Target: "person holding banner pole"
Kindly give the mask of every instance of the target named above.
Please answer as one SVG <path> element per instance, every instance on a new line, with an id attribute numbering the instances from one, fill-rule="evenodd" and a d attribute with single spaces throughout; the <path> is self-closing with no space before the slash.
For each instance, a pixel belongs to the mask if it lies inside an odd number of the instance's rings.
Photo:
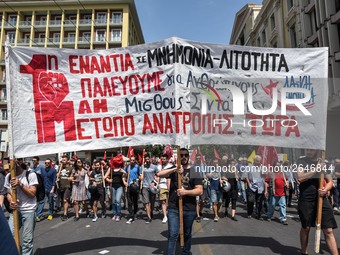
<path id="1" fill-rule="evenodd" d="M 307 148 L 306 155 L 298 159 L 297 163 L 298 169 L 297 176 L 300 183 L 300 194 L 298 204 L 298 212 L 301 223 L 300 236 L 301 250 L 301 254 L 308 254 L 307 250 L 310 228 L 316 226 L 318 198 L 322 197 L 322 210 L 321 228 L 324 234 L 326 243 L 332 255 L 338 255 L 338 251 L 333 229 L 337 228 L 337 224 L 335 220 L 332 208 L 326 196 L 328 192 L 333 186 L 332 177 L 329 173 L 325 175 L 326 185 L 320 189 L 319 186 L 320 172 L 322 176 L 325 171 L 325 166 L 318 157 L 318 150 L 308 149 Z M 321 183 L 321 187 L 325 184 Z"/>
<path id="2" fill-rule="evenodd" d="M 11 209 L 18 212 L 19 220 L 18 219 L 19 224 L 17 226 L 12 212 L 10 215 L 9 223 L 13 236 L 15 231 L 16 231 L 22 227 L 22 240 L 21 255 L 33 255 L 33 243 L 35 224 L 35 212 L 37 205 L 36 193 L 38 182 L 36 174 L 31 173 L 27 174 L 26 165 L 24 164 L 22 159 L 17 159 L 15 163 L 14 162 L 16 168 L 15 175 L 9 174 L 6 177 L 5 182 L 5 186 L 7 190 L 7 198 L 10 204 Z M 14 189 L 17 193 L 16 200 L 13 196 Z M 19 237 L 15 237 L 16 239 Z"/>
<path id="3" fill-rule="evenodd" d="M 183 214 L 184 236 L 184 245 L 181 252 L 182 255 L 186 254 L 190 254 L 191 246 L 191 238 L 192 226 L 196 216 L 196 196 L 202 195 L 203 191 L 202 179 L 199 172 L 196 172 L 194 167 L 191 167 L 189 163 L 189 152 L 185 147 L 180 149 L 181 164 L 180 168 L 165 169 L 159 172 L 157 175 L 162 178 L 166 177 L 171 180 L 170 187 L 168 209 L 168 235 L 167 254 L 172 255 L 176 254 L 176 246 L 180 231 L 179 204 L 179 197 L 182 197 L 183 205 Z M 181 189 L 178 189 L 178 174 L 182 175 L 183 184 Z"/>

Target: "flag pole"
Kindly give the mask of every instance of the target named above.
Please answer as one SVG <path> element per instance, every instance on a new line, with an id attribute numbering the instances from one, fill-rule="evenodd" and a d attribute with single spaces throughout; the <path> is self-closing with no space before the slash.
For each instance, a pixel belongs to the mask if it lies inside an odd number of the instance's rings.
<path id="1" fill-rule="evenodd" d="M 15 208 L 12 213 L 13 213 L 13 217 L 14 233 L 14 237 L 17 248 L 20 253 L 20 247 L 19 228 L 19 219 L 18 210 L 19 209 Z M 10 162 L 10 173 L 11 179 L 15 179 L 16 177 L 16 164 L 14 161 L 14 159 L 13 158 Z M 12 197 L 12 201 L 15 202 L 17 201 L 17 192 L 16 187 L 12 187 L 12 191 L 11 195 Z"/>
<path id="2" fill-rule="evenodd" d="M 322 213 L 323 197 L 319 195 L 318 197 L 317 212 L 316 224 L 315 241 L 315 252 L 318 253 L 320 252 L 320 248 L 321 230 Z M 324 187 L 324 174 L 322 170 L 319 182 L 319 189 L 321 189 L 321 191 Z M 322 150 L 322 155 L 321 157 L 323 163 L 325 159 L 325 150 Z M 319 165 L 322 162 L 318 162 Z"/>
<path id="3" fill-rule="evenodd" d="M 183 215 L 183 203 L 182 196 L 179 196 L 179 214 L 180 232 L 180 247 L 183 248 L 184 246 L 184 234 Z M 180 146 L 177 146 L 177 163 L 178 175 L 177 173 L 178 179 L 178 189 L 181 189 L 182 187 L 182 176 L 179 172 L 181 167 L 181 159 L 180 150 Z"/>

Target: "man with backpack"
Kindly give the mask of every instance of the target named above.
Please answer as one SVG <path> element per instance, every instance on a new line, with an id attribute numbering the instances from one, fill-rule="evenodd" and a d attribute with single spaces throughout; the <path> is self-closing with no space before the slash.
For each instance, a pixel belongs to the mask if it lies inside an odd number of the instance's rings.
<path id="1" fill-rule="evenodd" d="M 51 165 L 52 161 L 49 158 L 45 160 L 45 168 L 42 168 L 41 173 L 41 175 L 43 182 L 45 190 L 45 195 L 43 199 L 39 202 L 38 207 L 36 213 L 36 220 L 38 223 L 41 219 L 42 214 L 46 199 L 48 199 L 49 205 L 48 215 L 47 219 L 51 221 L 53 217 L 54 203 L 54 195 L 55 191 L 56 175 L 56 170 Z"/>
<path id="2" fill-rule="evenodd" d="M 37 204 L 36 194 L 38 183 L 37 175 L 35 173 L 31 173 L 27 174 L 26 165 L 24 164 L 22 159 L 17 159 L 15 163 L 16 171 L 16 176 L 11 176 L 8 173 L 5 179 L 5 187 L 7 190 L 7 198 L 9 202 L 11 209 L 17 209 L 19 216 L 19 228 L 22 228 L 22 240 L 21 255 L 33 255 L 33 241 L 35 225 L 35 212 Z M 12 234 L 14 233 L 13 214 L 11 212 L 10 216 L 9 223 Z M 12 188 L 16 188 L 17 192 L 17 201 L 12 201 Z"/>

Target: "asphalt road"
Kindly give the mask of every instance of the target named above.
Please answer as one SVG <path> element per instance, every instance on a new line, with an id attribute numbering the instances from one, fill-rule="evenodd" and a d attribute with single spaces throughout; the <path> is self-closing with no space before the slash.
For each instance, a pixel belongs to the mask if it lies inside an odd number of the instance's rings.
<path id="1" fill-rule="evenodd" d="M 73 221 L 73 211 L 71 207 L 70 212 L 71 217 L 66 221 L 62 221 L 57 214 L 51 221 L 43 220 L 36 225 L 34 245 L 36 255 L 87 254 L 164 254 L 167 242 L 167 224 L 162 224 L 162 215 L 155 211 L 155 219 L 149 224 L 145 224 L 142 215 L 131 225 L 125 223 L 127 219 L 123 218 L 119 223 L 111 220 L 111 211 L 107 218 L 99 218 L 97 222 L 93 222 L 83 214 L 78 222 Z M 300 225 L 295 207 L 289 208 L 287 213 L 289 226 L 285 226 L 279 223 L 278 219 L 270 222 L 247 218 L 245 205 L 237 203 L 237 217 L 239 221 L 235 222 L 228 218 L 222 217 L 217 223 L 213 221 L 212 211 L 208 208 L 204 209 L 206 219 L 199 223 L 195 222 L 193 228 L 192 254 L 208 255 L 213 254 L 258 254 L 283 254 L 288 255 L 299 254 L 299 233 Z M 314 230 L 310 232 L 309 254 L 314 254 Z M 329 254 L 323 237 L 322 237 L 320 254 Z M 334 230 L 338 245 L 340 245 L 340 230 Z M 336 220 L 340 227 L 340 215 L 336 214 Z M 279 213 L 276 211 L 274 216 L 278 217 Z M 142 213 L 142 207 L 140 203 L 140 213 Z M 224 207 L 220 210 L 224 213 Z"/>

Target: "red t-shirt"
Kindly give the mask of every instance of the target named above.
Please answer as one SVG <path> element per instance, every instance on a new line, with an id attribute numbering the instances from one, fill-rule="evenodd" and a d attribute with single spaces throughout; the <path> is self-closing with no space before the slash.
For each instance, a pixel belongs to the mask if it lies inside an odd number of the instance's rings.
<path id="1" fill-rule="evenodd" d="M 274 196 L 285 196 L 285 192 L 284 187 L 285 187 L 284 174 L 282 173 L 275 173 L 275 191 Z M 270 181 L 269 177 L 267 177 L 266 180 L 267 183 L 271 182 Z"/>

